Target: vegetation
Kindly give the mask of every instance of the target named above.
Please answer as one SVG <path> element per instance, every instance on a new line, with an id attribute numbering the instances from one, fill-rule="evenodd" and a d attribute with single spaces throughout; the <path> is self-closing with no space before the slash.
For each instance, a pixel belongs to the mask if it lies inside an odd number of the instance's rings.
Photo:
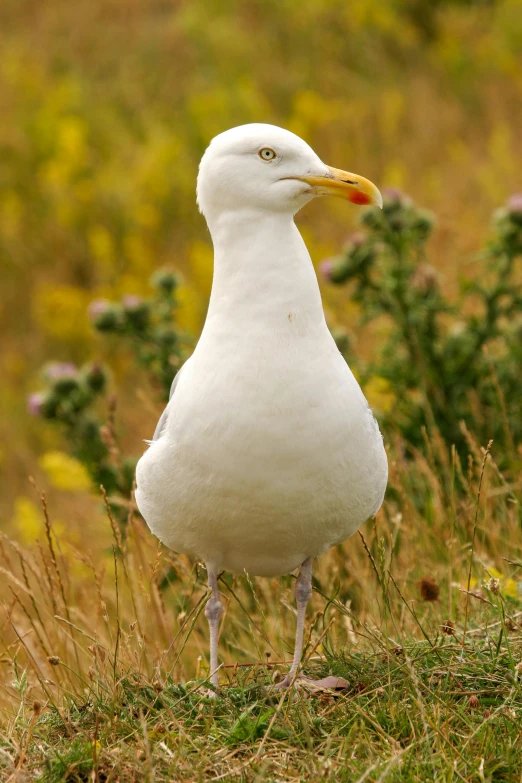
<path id="1" fill-rule="evenodd" d="M 44 367 L 42 375 L 47 384 L 44 390 L 31 394 L 28 399 L 28 411 L 60 426 L 73 457 L 84 467 L 96 488 L 102 487 L 108 497 L 108 504 L 122 526 L 127 520 L 137 458 L 121 454 L 114 420 L 116 397 L 108 388 L 109 369 L 98 363 L 90 362 L 80 369 L 70 363 L 52 362 Z M 102 335 L 115 336 L 128 342 L 137 362 L 147 369 L 163 400 L 168 400 L 171 384 L 181 364 L 183 336 L 175 329 L 174 319 L 177 279 L 172 271 L 165 269 L 155 273 L 151 281 L 156 293 L 150 300 L 127 294 L 119 304 L 99 299 L 91 303 L 89 311 L 94 328 Z M 99 416 L 99 397 L 104 397 L 106 421 Z"/>
<path id="2" fill-rule="evenodd" d="M 462 280 L 460 301 L 450 302 L 441 289 L 435 268 L 425 262 L 425 245 L 433 226 L 433 215 L 417 208 L 407 196 L 393 190 L 386 193 L 383 211 L 372 209 L 363 214 L 362 223 L 369 231 L 351 236 L 342 254 L 322 264 L 326 278 L 338 285 L 353 281 L 352 297 L 360 306 L 362 324 L 385 316 L 388 325 L 377 354 L 363 370 L 355 354 L 347 350 L 350 365 L 361 370 L 363 388 L 376 382 L 381 384 L 381 393 L 387 394 L 383 423 L 390 431 L 398 430 L 409 445 L 422 446 L 425 430 L 438 430 L 448 444 L 455 443 L 463 455 L 467 446 L 462 423 L 472 428 L 482 444 L 492 437 L 504 463 L 516 471 L 522 466 L 521 455 L 517 448 L 522 439 L 522 399 L 520 393 L 522 378 L 522 291 L 519 263 L 522 253 L 522 194 L 513 196 L 494 216 L 494 233 L 480 257 L 483 267 L 474 279 Z"/>
<path id="3" fill-rule="evenodd" d="M 289 665 L 293 632 L 293 577 L 252 582 L 245 576 L 222 576 L 221 588 L 226 606 L 221 643 L 223 696 L 212 702 L 200 691 L 208 674 L 206 627 L 202 613 L 207 595 L 204 573 L 184 556 L 158 550 L 144 525 L 131 514 L 127 538 L 122 542 L 117 524 L 100 524 L 89 534 L 99 537 L 102 549 L 94 558 L 76 547 L 69 532 L 56 535 L 45 504 L 41 545 L 28 548 L 3 538 L 1 565 L 9 590 L 1 663 L 7 674 L 2 690 L 5 724 L 0 751 L 0 768 L 8 780 L 74 781 L 95 780 L 257 780 L 518 781 L 521 762 L 520 723 L 522 716 L 522 582 L 520 578 L 520 507 L 515 494 L 484 449 L 471 450 L 466 496 L 447 498 L 433 464 L 419 456 L 410 464 L 391 449 L 391 500 L 364 532 L 319 561 L 308 619 L 305 671 L 344 676 L 350 685 L 338 693 L 270 692 L 270 682 Z M 425 517 L 415 510 L 415 496 L 429 485 L 432 499 L 431 513 Z M 158 586 L 167 574 L 171 588 L 163 593 Z M 113 528 L 112 549 L 106 530 Z"/>
<path id="4" fill-rule="evenodd" d="M 522 700 L 521 371 L 521 201 L 522 148 L 517 142 L 521 123 L 521 0 L 491 2 L 374 0 L 284 2 L 137 3 L 132 0 L 39 3 L 7 0 L 0 9 L 0 164 L 0 311 L 2 315 L 0 458 L 0 778 L 11 781 L 263 781 L 520 781 Z M 210 137 L 229 126 L 259 120 L 280 124 L 305 137 L 327 163 L 356 171 L 389 189 L 384 212 L 361 212 L 335 200 L 310 206 L 298 219 L 315 261 L 320 262 L 323 298 L 332 332 L 359 378 L 384 430 L 390 465 L 389 495 L 375 522 L 318 561 L 307 625 L 305 672 L 338 673 L 350 683 L 343 692 L 271 694 L 269 685 L 290 659 L 294 629 L 293 576 L 267 581 L 223 574 L 221 588 L 226 606 L 220 642 L 222 697 L 211 703 L 200 690 L 207 676 L 206 576 L 201 566 L 156 544 L 131 500 L 134 465 L 162 410 L 172 379 L 200 331 L 210 288 L 213 253 L 193 196 L 198 161 Z"/>

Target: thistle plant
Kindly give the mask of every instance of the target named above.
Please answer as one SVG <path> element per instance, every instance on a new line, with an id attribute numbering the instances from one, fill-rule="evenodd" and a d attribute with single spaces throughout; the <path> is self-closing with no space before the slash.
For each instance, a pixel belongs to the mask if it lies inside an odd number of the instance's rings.
<path id="1" fill-rule="evenodd" d="M 51 362 L 43 368 L 44 389 L 28 396 L 28 409 L 31 414 L 51 421 L 61 428 L 70 451 L 86 468 L 95 486 L 104 486 L 113 514 L 122 525 L 128 516 L 128 502 L 132 488 L 137 458 L 122 456 L 118 443 L 115 425 L 116 396 L 109 392 L 110 369 L 98 362 L 89 362 L 81 367 L 65 362 Z M 89 314 L 94 328 L 109 339 L 122 341 L 130 347 L 138 363 L 145 367 L 161 399 L 167 400 L 172 380 L 183 361 L 183 347 L 188 339 L 176 329 L 175 320 L 177 278 L 172 271 L 163 268 L 150 279 L 155 293 L 148 300 L 129 294 L 120 301 L 96 300 L 89 306 Z"/>
<path id="2" fill-rule="evenodd" d="M 351 284 L 350 294 L 360 307 L 362 325 L 384 316 L 388 325 L 387 334 L 375 357 L 365 365 L 350 355 L 349 359 L 359 370 L 364 386 L 376 378 L 385 380 L 393 392 L 393 405 L 384 415 L 386 428 L 399 431 L 407 442 L 421 447 L 423 440 L 423 427 L 438 430 L 447 442 L 465 450 L 461 421 L 473 429 L 484 444 L 493 437 L 499 453 L 514 467 L 519 460 L 522 436 L 522 288 L 516 262 L 522 255 L 522 194 L 514 196 L 494 214 L 492 238 L 478 259 L 483 268 L 476 279 L 464 282 L 458 302 L 450 302 L 440 287 L 436 271 L 426 260 L 426 243 L 434 227 L 434 215 L 419 208 L 406 196 L 394 189 L 385 192 L 383 210 L 367 210 L 361 218 L 365 231 L 351 237 L 340 256 L 323 262 L 322 272 L 333 285 Z"/>
<path id="3" fill-rule="evenodd" d="M 130 345 L 138 362 L 147 369 L 152 380 L 159 388 L 162 399 L 168 400 L 171 383 L 182 362 L 183 352 L 183 345 L 188 339 L 185 335 L 181 335 L 174 322 L 176 306 L 175 294 L 178 283 L 175 273 L 168 269 L 161 269 L 153 275 L 150 282 L 156 293 L 150 300 L 133 295 L 124 296 L 121 301 L 116 303 L 105 300 L 96 300 L 91 303 L 89 311 L 93 325 L 99 333 L 122 338 Z"/>

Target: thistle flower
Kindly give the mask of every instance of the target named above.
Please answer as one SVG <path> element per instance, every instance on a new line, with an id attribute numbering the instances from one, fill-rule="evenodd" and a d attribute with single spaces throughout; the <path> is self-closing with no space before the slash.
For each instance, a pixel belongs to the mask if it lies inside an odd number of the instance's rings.
<path id="1" fill-rule="evenodd" d="M 512 215 L 516 214 L 522 216 L 522 192 L 511 195 L 507 201 L 506 205 L 509 212 Z"/>
<path id="2" fill-rule="evenodd" d="M 92 301 L 88 308 L 88 313 L 91 320 L 96 329 L 101 332 L 109 332 L 118 330 L 121 324 L 121 313 L 119 309 L 115 304 L 102 299 Z"/>
<path id="3" fill-rule="evenodd" d="M 393 202 L 404 204 L 405 201 L 410 199 L 401 192 L 397 187 L 385 187 L 382 191 L 383 200 Z"/>
<path id="4" fill-rule="evenodd" d="M 96 362 L 86 365 L 83 369 L 85 381 L 88 387 L 94 392 L 98 393 L 104 390 L 107 382 L 107 374 L 103 366 Z"/>
<path id="5" fill-rule="evenodd" d="M 91 302 L 88 308 L 88 313 L 91 319 L 91 320 L 95 321 L 98 317 L 103 315 L 108 310 L 113 307 L 112 303 L 107 300 L 103 299 L 98 299 Z"/>
<path id="6" fill-rule="evenodd" d="M 46 397 L 45 393 L 41 392 L 37 392 L 30 394 L 27 398 L 27 409 L 30 415 L 35 416 L 41 416 L 43 413 L 43 409 L 45 402 Z"/>
<path id="7" fill-rule="evenodd" d="M 178 285 L 178 278 L 172 270 L 168 268 L 163 268 L 156 272 L 151 279 L 152 285 L 167 295 L 170 295 L 174 292 Z"/>
<path id="8" fill-rule="evenodd" d="M 428 264 L 424 264 L 417 267 L 411 279 L 411 287 L 425 296 L 434 291 L 438 288 L 438 277 L 437 272 L 434 267 Z"/>
<path id="9" fill-rule="evenodd" d="M 36 392 L 27 396 L 27 409 L 29 414 L 33 416 L 39 416 L 43 418 L 51 419 L 55 417 L 56 415 L 59 404 L 59 398 L 54 394 L 45 391 L 43 392 Z"/>
<path id="10" fill-rule="evenodd" d="M 53 390 L 60 396 L 67 396 L 72 391 L 78 388 L 78 369 L 75 364 L 68 362 L 52 362 L 45 366 L 43 373 L 46 380 L 50 382 Z"/>
<path id="11" fill-rule="evenodd" d="M 126 323 L 134 329 L 139 331 L 145 329 L 149 320 L 150 310 L 148 302 L 136 295 L 125 295 L 122 299 L 123 312 Z"/>
<path id="12" fill-rule="evenodd" d="M 361 246 L 367 241 L 367 236 L 363 232 L 359 231 L 351 234 L 346 238 L 343 247 L 345 251 L 348 251 Z"/>
<path id="13" fill-rule="evenodd" d="M 123 307 L 127 310 L 134 310 L 142 306 L 144 300 L 140 296 L 132 294 L 128 294 L 122 297 L 122 303 Z"/>
<path id="14" fill-rule="evenodd" d="M 323 260 L 320 264 L 319 268 L 321 275 L 325 280 L 329 282 L 333 282 L 332 277 L 333 270 L 335 265 L 336 259 L 332 257 Z"/>
<path id="15" fill-rule="evenodd" d="M 60 380 L 64 378 L 75 377 L 78 367 L 74 364 L 69 362 L 51 362 L 44 366 L 43 374 L 45 379 L 51 382 Z"/>
<path id="16" fill-rule="evenodd" d="M 173 328 L 169 327 L 161 327 L 157 329 L 156 338 L 159 344 L 168 349 L 172 349 L 177 342 L 178 338 L 177 332 Z"/>

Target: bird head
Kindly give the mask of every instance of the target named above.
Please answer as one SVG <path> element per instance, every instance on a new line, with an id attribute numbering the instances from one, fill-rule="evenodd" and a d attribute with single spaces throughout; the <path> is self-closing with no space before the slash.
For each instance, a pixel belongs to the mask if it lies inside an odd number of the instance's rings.
<path id="1" fill-rule="evenodd" d="M 359 205 L 376 205 L 382 208 L 382 197 L 376 186 L 364 177 L 325 165 L 308 144 L 295 134 L 281 128 L 266 124 L 249 124 L 234 128 L 220 134 L 213 139 L 201 160 L 197 185 L 197 197 L 200 210 L 207 218 L 229 211 L 240 211 L 245 208 L 285 212 L 294 214 L 314 197 L 329 195 L 339 197 Z"/>

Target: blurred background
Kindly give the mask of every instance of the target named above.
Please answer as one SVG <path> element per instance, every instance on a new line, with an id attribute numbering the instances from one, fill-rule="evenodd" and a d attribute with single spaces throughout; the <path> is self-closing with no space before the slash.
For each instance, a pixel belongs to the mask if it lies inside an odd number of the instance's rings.
<path id="1" fill-rule="evenodd" d="M 436 215 L 437 223 L 428 245 L 429 260 L 447 297 L 457 292 L 462 276 L 473 277 L 478 253 L 489 235 L 491 212 L 522 186 L 522 22 L 522 0 L 477 1 L 367 0 L 238 1 L 90 0 L 86 3 L 4 0 L 0 12 L 0 249 L 1 378 L 0 391 L 0 525 L 29 544 L 40 527 L 40 509 L 27 476 L 48 492 L 57 523 L 79 531 L 100 511 L 99 500 L 88 493 L 90 482 L 79 463 L 70 461 L 59 428 L 28 414 L 27 396 L 42 386 L 41 367 L 50 360 L 80 364 L 89 359 L 111 361 L 111 384 L 118 392 L 117 427 L 125 452 L 140 454 L 143 438 L 151 436 L 162 402 L 152 394 L 131 350 L 95 331 L 87 312 L 92 300 L 150 295 L 150 275 L 159 267 L 172 266 L 179 274 L 177 328 L 196 339 L 203 323 L 211 284 L 212 252 L 208 231 L 194 201 L 198 161 L 212 136 L 232 126 L 255 121 L 279 124 L 304 137 L 328 164 L 362 174 L 383 187 L 397 187 Z M 355 206 L 320 200 L 297 217 L 315 263 L 338 253 L 360 216 Z M 370 355 L 379 339 L 379 328 L 369 332 L 359 326 L 360 307 L 349 295 L 320 280 L 331 327 L 345 329 L 358 356 Z M 387 407 L 378 384 L 367 393 L 377 410 Z"/>

